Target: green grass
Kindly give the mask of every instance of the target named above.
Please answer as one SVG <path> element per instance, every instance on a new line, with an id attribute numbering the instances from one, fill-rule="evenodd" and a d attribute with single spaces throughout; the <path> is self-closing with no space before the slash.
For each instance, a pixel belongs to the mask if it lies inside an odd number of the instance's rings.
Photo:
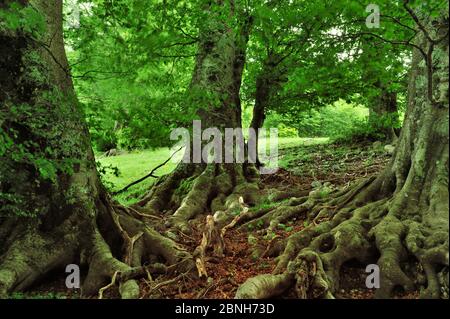
<path id="1" fill-rule="evenodd" d="M 62 299 L 66 299 L 66 296 L 62 293 L 54 292 L 50 292 L 34 294 L 18 292 L 14 292 L 7 298 L 12 299 Z"/>
<path id="2" fill-rule="evenodd" d="M 114 191 L 121 189 L 130 183 L 148 174 L 153 168 L 162 163 L 172 154 L 170 148 L 157 148 L 159 149 L 135 151 L 129 153 L 111 157 L 97 158 L 103 167 L 111 165 L 119 169 L 119 177 L 109 172 L 105 174 L 104 179 L 108 184 L 112 184 L 111 190 Z M 134 202 L 147 191 L 157 179 L 149 178 L 144 181 L 132 187 L 125 192 L 116 196 L 117 200 L 122 203 L 128 205 Z M 328 143 L 329 138 L 289 138 L 285 137 L 278 139 L 279 149 L 284 149 L 297 146 L 303 146 L 323 144 Z M 177 166 L 171 159 L 167 164 L 160 168 L 155 173 L 158 177 L 169 173 Z M 262 138 L 260 143 L 268 142 L 268 139 Z"/>
<path id="3" fill-rule="evenodd" d="M 105 178 L 108 182 L 113 184 L 112 191 L 116 191 L 123 188 L 130 183 L 148 174 L 153 168 L 162 163 L 170 157 L 171 153 L 170 148 L 158 148 L 160 149 L 135 151 L 129 153 L 111 157 L 98 158 L 97 160 L 104 166 L 112 165 L 119 169 L 119 176 L 115 176 L 111 173 L 106 173 Z M 149 190 L 151 186 L 157 179 L 151 177 L 132 187 L 124 193 L 120 194 L 115 198 L 124 204 L 129 204 L 135 201 L 139 196 Z M 176 164 L 170 161 L 154 173 L 157 176 L 161 176 L 169 173 L 175 168 Z"/>
<path id="4" fill-rule="evenodd" d="M 311 138 L 289 137 L 285 137 L 281 138 L 278 138 L 279 147 L 280 149 L 284 149 L 297 146 L 305 146 L 314 145 L 325 144 L 329 143 L 330 139 L 327 137 Z"/>

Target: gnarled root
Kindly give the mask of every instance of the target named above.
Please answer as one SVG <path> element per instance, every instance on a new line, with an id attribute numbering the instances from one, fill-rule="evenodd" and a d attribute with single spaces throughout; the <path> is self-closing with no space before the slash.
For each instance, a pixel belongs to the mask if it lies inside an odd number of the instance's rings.
<path id="1" fill-rule="evenodd" d="M 248 279 L 239 289 L 235 297 L 273 297 L 293 290 L 298 298 L 332 298 L 339 288 L 340 272 L 342 266 L 346 261 L 357 260 L 361 265 L 376 263 L 380 270 L 380 287 L 374 295 L 379 298 L 388 298 L 398 286 L 408 292 L 423 286 L 421 297 L 434 298 L 448 295 L 448 266 L 449 262 L 448 245 L 448 212 L 441 205 L 421 206 L 412 203 L 417 193 L 407 189 L 392 195 L 379 193 L 381 183 L 377 180 L 371 179 L 331 195 L 327 202 L 311 193 L 307 199 L 293 199 L 261 216 L 258 220 L 266 220 L 269 230 L 281 221 L 287 220 L 304 213 L 310 221 L 317 221 L 290 236 L 284 243 L 284 248 L 273 274 L 267 274 Z M 414 257 L 418 263 L 418 270 L 412 272 L 409 264 Z M 299 206 L 291 205 L 296 201 L 300 201 Z"/>
<path id="2" fill-rule="evenodd" d="M 9 246 L 1 257 L 0 266 L 0 294 L 3 298 L 13 291 L 24 291 L 37 281 L 44 279 L 46 274 L 55 269 L 63 269 L 69 264 L 88 264 L 89 270 L 82 287 L 82 295 L 87 296 L 95 295 L 114 277 L 114 284 L 119 284 L 119 291 L 122 298 L 139 298 L 139 286 L 136 279 L 149 274 L 189 272 L 195 268 L 194 261 L 189 253 L 172 240 L 163 236 L 130 214 L 128 210 L 113 204 L 107 196 L 103 193 L 102 200 L 97 203 L 96 212 L 86 213 L 82 215 L 73 214 L 57 227 L 47 232 L 40 230 L 36 223 L 29 223 L 27 232 L 22 232 L 11 230 L 11 234 L 17 233 L 16 237 L 7 241 Z M 163 259 L 164 264 L 156 262 Z M 21 227 L 25 224 L 20 224 L 16 227 Z M 96 219 L 90 218 L 97 215 Z"/>
<path id="3" fill-rule="evenodd" d="M 217 216 L 218 223 L 223 224 L 234 218 L 233 214 L 241 209 L 239 198 L 243 198 L 246 203 L 253 205 L 259 201 L 260 193 L 257 176 L 255 177 L 251 164 L 212 164 L 192 166 L 188 165 L 181 165 L 169 176 L 159 184 L 155 186 L 151 193 L 145 199 L 138 203 L 138 207 L 145 213 L 157 215 L 167 214 L 166 226 L 173 230 L 188 234 L 193 230 L 189 222 L 202 214 L 207 213 Z"/>
<path id="4" fill-rule="evenodd" d="M 90 267 L 81 292 L 86 296 L 95 295 L 97 292 L 111 277 L 116 276 L 117 272 L 125 272 L 131 270 L 130 266 L 114 258 L 108 246 L 98 232 L 95 232 L 93 238 L 93 245 L 94 245 L 89 262 Z M 120 281 L 119 289 L 123 299 L 138 298 L 139 294 L 139 288 L 138 283 L 134 280 L 128 280 L 124 281 Z"/>
<path id="5" fill-rule="evenodd" d="M 240 286 L 237 291 L 235 297 L 237 299 L 265 299 L 277 296 L 283 293 L 292 286 L 294 280 L 294 276 L 292 274 L 284 273 L 278 275 L 264 274 L 253 277 L 249 279 Z"/>
<path id="6" fill-rule="evenodd" d="M 22 291 L 29 287 L 48 273 L 54 269 L 71 263 L 76 257 L 78 249 L 78 243 L 74 235 L 64 231 L 70 229 L 70 222 L 69 220 L 63 224 L 57 229 L 65 236 L 58 236 L 58 231 L 56 234 L 48 235 L 43 234 L 33 227 L 27 233 L 18 235 L 0 259 L 0 297 L 5 298 L 11 291 Z"/>

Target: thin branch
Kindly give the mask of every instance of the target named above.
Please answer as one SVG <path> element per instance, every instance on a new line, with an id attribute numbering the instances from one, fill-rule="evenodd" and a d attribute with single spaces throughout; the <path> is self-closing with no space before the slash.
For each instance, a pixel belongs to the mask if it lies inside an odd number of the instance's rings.
<path id="1" fill-rule="evenodd" d="M 400 45 L 409 46 L 415 48 L 421 53 L 425 60 L 426 58 L 427 60 L 427 53 L 419 46 L 411 42 L 417 34 L 413 35 L 409 40 L 403 41 L 393 40 L 387 39 L 377 34 L 370 32 L 360 32 L 358 33 L 352 34 L 348 34 L 347 37 L 350 38 L 354 38 L 359 36 L 363 36 L 365 35 L 374 37 L 386 43 L 388 43 L 394 45 Z M 340 38 L 342 37 L 337 37 Z"/>
<path id="2" fill-rule="evenodd" d="M 199 38 L 192 35 L 186 32 L 180 27 L 175 26 L 175 30 L 176 29 L 180 30 L 182 34 L 190 38 L 195 41 L 199 41 Z"/>
<path id="3" fill-rule="evenodd" d="M 154 168 L 153 167 L 152 171 L 143 177 L 129 184 L 120 190 L 113 193 L 113 195 L 116 195 L 121 193 L 125 191 L 131 187 L 141 182 L 150 177 L 157 178 L 159 177 L 152 174 L 158 169 L 166 164 L 172 159 L 174 155 L 180 151 L 183 147 L 180 147 L 179 149 L 172 153 L 172 155 L 166 160 L 165 161 Z"/>
<path id="4" fill-rule="evenodd" d="M 407 29 L 416 33 L 417 31 L 416 29 L 400 21 L 401 20 L 397 18 L 389 15 L 384 14 L 380 14 L 380 18 L 387 18 L 392 20 L 392 22 Z"/>
<path id="5" fill-rule="evenodd" d="M 81 75 L 73 75 L 72 78 L 89 78 L 94 79 L 94 77 L 90 76 L 88 77 L 87 75 L 91 73 L 105 74 L 109 74 L 111 75 L 110 78 L 114 78 L 116 76 L 123 76 L 132 74 L 132 72 L 131 71 L 123 72 L 106 71 L 94 70 L 90 70 L 88 71 L 87 71 Z M 104 77 L 103 79 L 105 79 Z"/>
<path id="6" fill-rule="evenodd" d="M 47 51 L 47 52 L 54 61 L 63 71 L 69 78 L 70 76 L 70 69 L 65 68 L 55 56 L 48 45 L 43 42 L 35 40 L 38 45 L 39 45 Z"/>
<path id="7" fill-rule="evenodd" d="M 404 0 L 403 3 L 404 8 L 406 9 L 409 14 L 413 19 L 419 28 L 423 33 L 429 42 L 434 43 L 435 43 L 435 40 L 432 39 L 425 27 L 420 21 L 413 9 L 408 6 L 409 0 Z"/>
<path id="8" fill-rule="evenodd" d="M 420 49 L 420 51 L 424 56 L 426 64 L 427 70 L 427 96 L 429 100 L 432 105 L 440 105 L 434 98 L 433 89 L 433 55 L 434 47 L 442 41 L 447 38 L 448 32 L 442 37 L 438 39 L 433 39 L 412 8 L 408 6 L 409 0 L 403 0 L 403 6 L 415 22 L 418 27 L 422 32 L 428 42 L 428 49 L 426 54 L 424 54 L 424 51 Z"/>
<path id="9" fill-rule="evenodd" d="M 115 271 L 115 273 L 113 274 L 111 282 L 107 285 L 101 288 L 100 289 L 98 293 L 98 299 L 103 299 L 103 295 L 104 291 L 105 291 L 111 287 L 115 285 L 117 277 L 117 276 L 119 273 L 119 271 Z"/>

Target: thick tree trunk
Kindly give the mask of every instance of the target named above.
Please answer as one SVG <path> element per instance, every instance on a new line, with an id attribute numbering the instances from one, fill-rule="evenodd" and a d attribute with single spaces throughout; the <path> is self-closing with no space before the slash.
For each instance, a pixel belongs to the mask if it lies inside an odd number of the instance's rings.
<path id="1" fill-rule="evenodd" d="M 226 6 L 222 2 L 213 3 L 210 7 L 218 7 L 223 16 L 211 9 L 211 16 L 201 27 L 199 47 L 190 91 L 193 97 L 192 101 L 199 109 L 198 113 L 205 127 L 230 128 L 241 128 L 241 106 L 239 94 L 246 55 L 246 47 L 252 22 L 249 16 L 238 16 L 244 14 L 237 8 L 233 7 L 234 0 Z M 234 28 L 228 22 L 230 16 L 237 21 L 238 26 Z M 225 20 L 224 16 L 229 17 Z"/>
<path id="2" fill-rule="evenodd" d="M 0 294 L 14 289 L 25 289 L 40 275 L 74 260 L 81 244 L 79 239 L 88 240 L 86 234 L 91 230 L 97 200 L 102 190 L 97 174 L 86 127 L 77 103 L 70 76 L 62 38 L 62 1 L 33 1 L 33 6 L 42 15 L 47 31 L 36 40 L 32 34 L 21 29 L 4 31 L 1 35 L 1 89 L 0 102 L 2 106 L 1 134 L 8 146 L 2 151 L 1 183 L 2 215 L 0 229 L 2 261 L 0 265 Z M 9 14 L 21 14 L 7 9 L 8 3 L 1 8 Z M 48 250 L 51 244 L 53 252 Z"/>
<path id="3" fill-rule="evenodd" d="M 0 9 L 6 14 L 15 16 L 15 20 L 27 24 L 14 28 L 3 25 L 0 29 L 0 102 L 1 106 L 0 123 L 1 156 L 0 179 L 0 296 L 4 296 L 12 291 L 25 289 L 54 269 L 60 269 L 63 274 L 66 264 L 88 264 L 90 269 L 82 292 L 88 295 L 95 294 L 101 286 L 108 282 L 115 272 L 128 273 L 119 281 L 122 297 L 137 297 L 140 289 L 130 273 L 139 273 L 140 262 L 152 255 L 162 256 L 169 264 L 179 264 L 180 259 L 187 260 L 189 255 L 178 248 L 176 244 L 147 227 L 125 208 L 113 204 L 100 183 L 86 125 L 74 92 L 64 48 L 62 22 L 62 0 L 37 0 L 20 2 L 27 10 L 9 8 L 10 1 L 2 2 Z M 35 19 L 28 19 L 22 14 L 33 14 Z M 38 18 L 42 18 L 42 23 L 31 24 Z M 126 253 L 124 259 L 121 255 L 121 245 Z"/>
<path id="4" fill-rule="evenodd" d="M 382 252 L 379 262 L 385 284 L 377 293 L 381 296 L 385 296 L 397 285 L 408 286 L 400 269 L 400 264 L 404 249 L 415 257 L 423 268 L 427 279 L 426 290 L 422 292 L 423 297 L 439 297 L 443 291 L 440 289 L 448 289 L 448 278 L 438 278 L 438 273 L 449 266 L 448 254 L 449 208 L 448 179 L 449 131 L 448 95 L 449 89 L 448 76 L 449 50 L 448 37 L 435 46 L 433 54 L 433 96 L 437 104 L 430 100 L 427 93 L 428 87 L 427 81 L 423 81 L 428 71 L 421 54 L 414 49 L 408 92 L 408 108 L 396 151 L 391 164 L 371 187 L 381 190 L 377 197 L 383 194 L 394 194 L 389 206 L 388 218 L 376 227 L 377 246 Z M 429 30 L 437 37 L 443 37 L 448 30 L 448 20 L 439 19 L 435 21 L 427 21 Z M 398 269 L 392 266 L 392 252 L 396 250 Z M 430 45 L 423 36 L 419 44 L 423 49 Z M 400 242 L 403 238 L 405 247 L 401 249 Z M 388 241 L 397 237 L 397 244 Z"/>

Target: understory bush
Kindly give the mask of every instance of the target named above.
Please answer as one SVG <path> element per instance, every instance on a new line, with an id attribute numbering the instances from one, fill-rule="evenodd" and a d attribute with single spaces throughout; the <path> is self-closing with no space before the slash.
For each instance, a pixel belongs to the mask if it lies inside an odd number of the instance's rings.
<path id="1" fill-rule="evenodd" d="M 312 109 L 299 114 L 297 125 L 297 129 L 299 137 L 329 137 L 335 139 L 369 138 L 374 134 L 374 129 L 368 123 L 368 109 L 361 106 L 356 106 L 339 101 L 333 105 L 327 106 L 320 109 Z"/>

